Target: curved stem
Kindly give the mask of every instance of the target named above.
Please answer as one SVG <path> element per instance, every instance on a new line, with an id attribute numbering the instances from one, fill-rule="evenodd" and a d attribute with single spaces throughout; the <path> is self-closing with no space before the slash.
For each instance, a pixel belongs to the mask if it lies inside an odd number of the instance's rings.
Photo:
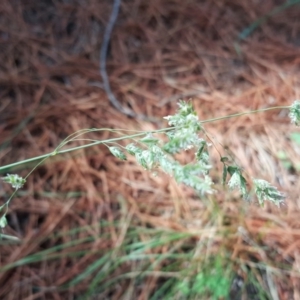
<path id="1" fill-rule="evenodd" d="M 225 116 L 216 118 L 209 119 L 202 121 L 199 122 L 201 123 L 207 123 L 221 120 L 228 119 L 235 117 L 237 117 L 245 115 L 251 114 L 268 111 L 278 109 L 288 109 L 292 106 L 275 106 L 277 107 L 273 107 L 262 109 L 254 110 L 246 112 L 238 113 Z"/>
<path id="2" fill-rule="evenodd" d="M 59 151 L 57 151 L 57 149 L 50 153 L 35 157 L 17 162 L 3 166 L 0 167 L 0 171 L 13 167 L 21 165 L 26 163 L 33 162 L 38 160 L 42 160 L 39 164 L 43 162 L 46 159 L 57 154 L 61 154 L 70 152 L 86 148 L 93 146 L 98 145 L 105 143 L 109 143 L 126 139 L 130 139 L 141 136 L 145 135 L 149 132 L 142 132 L 136 134 L 114 138 L 101 141 L 97 141 L 87 144 Z M 159 133 L 168 131 L 174 129 L 174 127 L 168 127 L 170 128 L 165 128 L 153 131 L 150 132 L 154 133 Z"/>
<path id="3" fill-rule="evenodd" d="M 82 129 L 75 132 L 66 137 L 56 148 L 53 152 L 53 155 L 57 154 L 59 149 L 60 149 L 68 143 L 75 140 L 78 137 L 87 133 L 94 132 L 106 131 L 119 134 L 121 135 L 124 134 L 119 131 L 128 131 L 137 132 L 141 132 L 143 131 L 126 130 L 118 129 L 102 128 L 98 129 L 96 128 L 92 128 L 90 129 Z"/>

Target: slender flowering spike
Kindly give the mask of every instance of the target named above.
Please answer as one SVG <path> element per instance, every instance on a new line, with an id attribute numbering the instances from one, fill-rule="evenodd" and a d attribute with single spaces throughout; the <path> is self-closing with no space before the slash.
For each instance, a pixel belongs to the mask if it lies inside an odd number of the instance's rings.
<path id="1" fill-rule="evenodd" d="M 234 172 L 230 179 L 228 183 L 229 188 L 232 189 L 238 188 L 239 189 L 241 184 L 240 177 L 240 176 L 239 172 Z"/>
<path id="2" fill-rule="evenodd" d="M 248 200 L 249 195 L 247 190 L 246 181 L 239 170 L 236 170 L 232 175 L 228 183 L 228 185 L 231 190 L 236 188 L 240 191 L 242 195 L 245 200 Z"/>
<path id="3" fill-rule="evenodd" d="M 290 110 L 289 116 L 293 125 L 294 123 L 296 126 L 300 126 L 300 101 L 298 100 L 297 100 L 291 105 Z"/>
<path id="4" fill-rule="evenodd" d="M 16 189 L 22 188 L 26 181 L 26 180 L 19 176 L 20 175 L 14 174 L 7 174 L 7 176 L 6 177 L 2 177 L 2 180 L 7 183 L 11 184 L 12 187 Z"/>
<path id="5" fill-rule="evenodd" d="M 171 160 L 166 156 L 164 155 L 159 157 L 159 164 L 162 170 L 169 175 L 172 176 L 173 174 L 174 169 L 177 167 L 178 163 Z"/>
<path id="6" fill-rule="evenodd" d="M 0 228 L 5 228 L 7 224 L 7 220 L 5 216 L 2 216 L 0 219 Z"/>
<path id="7" fill-rule="evenodd" d="M 109 147 L 110 152 L 116 157 L 122 160 L 126 160 L 127 159 L 126 156 L 119 147 Z"/>
<path id="8" fill-rule="evenodd" d="M 204 140 L 200 140 L 200 145 L 196 153 L 195 154 L 196 160 L 203 166 L 207 166 L 207 172 L 209 168 L 210 169 L 209 159 L 209 155 L 208 148 L 209 144 Z"/>
<path id="9" fill-rule="evenodd" d="M 253 180 L 255 187 L 255 193 L 259 201 L 260 205 L 263 205 L 266 200 L 268 200 L 274 203 L 275 205 L 280 206 L 280 204 L 284 202 L 284 200 L 285 196 L 277 190 L 277 188 L 270 185 L 271 184 L 266 181 L 261 179 L 253 179 Z"/>
<path id="10" fill-rule="evenodd" d="M 184 117 L 185 117 L 191 114 L 195 114 L 195 112 L 192 104 L 181 100 L 178 104 L 179 108 L 179 114 Z"/>
<path id="11" fill-rule="evenodd" d="M 179 105 L 179 109 L 177 113 L 176 114 L 172 116 L 168 116 L 164 117 L 168 122 L 169 126 L 174 126 L 178 128 L 186 128 L 188 129 L 190 133 L 195 133 L 201 131 L 202 128 L 201 123 L 198 118 L 196 113 L 191 103 L 187 103 L 182 101 L 177 105 Z"/>
<path id="12" fill-rule="evenodd" d="M 155 165 L 156 163 L 156 159 L 155 155 L 152 151 L 148 150 L 143 150 L 141 154 L 141 161 L 146 164 L 141 166 L 143 166 L 147 169 L 151 170 Z"/>
<path id="13" fill-rule="evenodd" d="M 136 153 L 135 157 L 136 157 L 137 162 L 145 169 L 149 169 L 148 163 L 146 159 L 147 159 L 148 155 L 148 154 L 146 153 L 150 151 L 144 150 L 143 151 Z"/>
<path id="14" fill-rule="evenodd" d="M 172 154 L 177 153 L 178 153 L 182 150 L 187 150 L 192 148 L 197 144 L 199 139 L 198 135 L 194 132 L 186 128 L 181 128 L 183 129 L 179 129 L 174 132 L 168 134 L 169 140 L 169 142 L 164 145 L 163 149 L 167 152 Z"/>
<path id="15" fill-rule="evenodd" d="M 127 145 L 126 148 L 127 152 L 132 155 L 136 155 L 138 153 L 142 151 L 142 149 L 141 149 L 134 144 L 132 143 L 131 143 Z"/>

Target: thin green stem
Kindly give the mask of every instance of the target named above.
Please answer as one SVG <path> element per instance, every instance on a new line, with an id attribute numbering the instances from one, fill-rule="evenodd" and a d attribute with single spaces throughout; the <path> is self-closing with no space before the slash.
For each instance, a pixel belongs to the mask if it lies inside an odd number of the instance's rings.
<path id="1" fill-rule="evenodd" d="M 120 129 L 102 128 L 99 129 L 95 128 L 91 128 L 89 129 L 82 129 L 75 132 L 66 137 L 56 148 L 53 152 L 52 155 L 56 155 L 57 154 L 59 149 L 60 149 L 70 142 L 76 140 L 77 140 L 78 137 L 87 133 L 94 132 L 107 131 L 121 135 L 126 135 L 120 131 L 130 132 L 143 133 L 144 133 L 144 131 L 134 130 L 124 129 Z"/>
<path id="2" fill-rule="evenodd" d="M 0 240 L 3 239 L 9 240 L 17 242 L 21 242 L 22 241 L 18 238 L 17 237 L 4 234 L 0 233 Z"/>
<path id="3" fill-rule="evenodd" d="M 200 121 L 202 124 L 207 123 L 218 121 L 226 119 L 231 119 L 229 118 L 237 117 L 245 115 L 251 114 L 268 111 L 278 109 L 288 109 L 292 106 L 278 106 L 274 107 L 266 108 L 262 109 L 254 110 L 246 112 L 238 113 L 225 116 L 216 118 L 209 119 L 202 121 Z"/>
<path id="4" fill-rule="evenodd" d="M 43 159 L 38 163 L 37 162 L 37 166 L 36 164 L 35 167 L 28 173 L 24 179 L 26 180 L 33 172 L 36 168 L 40 165 L 51 156 L 53 155 L 51 154 L 48 155 L 48 156 Z"/>
<path id="5" fill-rule="evenodd" d="M 56 148 L 53 152 L 53 155 L 58 153 L 58 151 L 68 143 L 78 138 L 78 137 L 87 133 L 94 132 L 107 131 L 115 133 L 122 135 L 122 133 L 118 132 L 122 130 L 117 129 L 103 128 L 99 129 L 95 128 L 90 128 L 92 129 L 82 129 L 75 132 L 71 134 L 62 141 Z"/>
<path id="6" fill-rule="evenodd" d="M 17 193 L 18 189 L 16 189 L 11 195 L 9 199 L 2 205 L 0 207 L 0 212 L 4 206 L 6 206 L 6 210 L 5 212 L 1 217 L 1 218 L 6 216 L 6 215 L 8 211 L 8 206 L 10 202 L 16 193 Z"/>
<path id="7" fill-rule="evenodd" d="M 149 132 L 142 132 L 136 134 L 109 139 L 101 141 L 97 141 L 87 144 L 59 151 L 56 150 L 50 153 L 35 157 L 17 162 L 3 166 L 0 167 L 0 171 L 5 170 L 5 169 L 14 167 L 27 163 L 33 162 L 38 160 L 42 160 L 41 164 L 45 159 L 46 159 L 57 154 L 61 154 L 70 152 L 90 147 L 106 143 L 110 143 L 126 139 L 133 139 L 133 138 L 142 136 L 147 134 Z M 172 130 L 175 128 L 173 127 L 168 127 L 170 128 L 165 128 L 153 131 L 150 132 L 154 133 L 160 133 Z"/>

